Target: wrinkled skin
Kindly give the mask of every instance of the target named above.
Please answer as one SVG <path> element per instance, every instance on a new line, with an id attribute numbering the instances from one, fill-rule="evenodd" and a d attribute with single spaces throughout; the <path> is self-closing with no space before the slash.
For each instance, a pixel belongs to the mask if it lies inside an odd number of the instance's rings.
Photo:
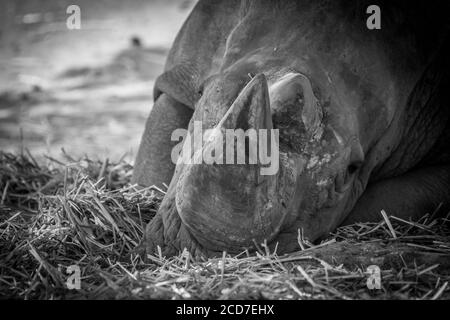
<path id="1" fill-rule="evenodd" d="M 382 209 L 405 219 L 417 217 L 431 211 L 442 202 L 445 209 L 450 201 L 449 138 L 448 80 L 449 52 L 448 29 L 439 17 L 448 5 L 442 2 L 430 9 L 424 4 L 413 5 L 404 1 L 382 3 L 382 30 L 367 30 L 365 10 L 370 2 L 321 1 L 199 1 L 177 37 L 169 55 L 165 73 L 158 78 L 155 87 L 155 104 L 148 120 L 135 166 L 134 181 L 143 186 L 170 183 L 167 193 L 156 216 L 147 227 L 145 243 L 150 254 L 160 246 L 165 255 L 176 254 L 186 248 L 196 255 L 214 256 L 223 252 L 238 253 L 246 249 L 251 250 L 264 241 L 281 253 L 299 249 L 297 238 L 301 230 L 303 238 L 312 242 L 325 236 L 343 223 L 378 220 Z M 194 121 L 202 121 L 204 129 L 279 129 L 279 171 L 274 175 L 260 175 L 261 164 L 243 165 L 173 164 L 170 157 L 173 147 L 179 142 L 170 140 L 172 130 L 187 127 L 192 134 Z"/>

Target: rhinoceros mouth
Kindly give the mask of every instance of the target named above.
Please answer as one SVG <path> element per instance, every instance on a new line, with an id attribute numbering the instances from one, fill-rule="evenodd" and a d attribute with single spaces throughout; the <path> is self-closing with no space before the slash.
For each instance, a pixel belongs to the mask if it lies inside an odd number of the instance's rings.
<path id="1" fill-rule="evenodd" d="M 257 186 L 254 180 L 256 168 L 250 169 L 244 166 L 223 169 L 205 165 L 194 165 L 186 169 L 179 180 L 176 193 L 176 207 L 182 222 L 197 240 L 208 249 L 222 251 L 237 252 L 254 247 L 255 243 L 270 242 L 276 237 L 284 224 L 287 213 L 284 202 L 278 195 L 277 189 L 278 185 L 276 177 L 268 178 Z"/>

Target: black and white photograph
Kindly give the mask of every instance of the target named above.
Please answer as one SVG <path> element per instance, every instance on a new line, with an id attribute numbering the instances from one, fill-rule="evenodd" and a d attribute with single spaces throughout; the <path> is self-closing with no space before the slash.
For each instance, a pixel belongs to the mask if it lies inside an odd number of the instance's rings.
<path id="1" fill-rule="evenodd" d="M 287 307 L 300 309 L 305 300 L 409 300 L 450 300 L 450 0 L 0 0 L 0 300 L 158 300 L 161 313 L 180 318 L 285 318 Z"/>

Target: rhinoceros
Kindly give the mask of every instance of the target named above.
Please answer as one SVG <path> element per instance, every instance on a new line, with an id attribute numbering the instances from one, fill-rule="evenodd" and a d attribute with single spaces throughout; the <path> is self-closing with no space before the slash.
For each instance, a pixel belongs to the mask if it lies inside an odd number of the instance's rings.
<path id="1" fill-rule="evenodd" d="M 381 218 L 380 211 L 405 219 L 415 219 L 437 208 L 448 209 L 450 201 L 449 105 L 449 38 L 448 1 L 378 1 L 380 28 L 367 27 L 369 1 L 331 0 L 223 0 L 201 0 L 195 6 L 177 36 L 168 56 L 164 73 L 157 78 L 154 88 L 154 105 L 148 118 L 135 164 L 133 181 L 142 186 L 168 184 L 168 190 L 154 219 L 147 225 L 145 243 L 149 254 L 158 250 L 169 257 L 187 248 L 195 256 L 214 256 L 225 251 L 231 254 L 254 249 L 263 242 L 281 254 L 299 250 L 298 235 L 313 243 L 322 239 L 339 226 L 360 221 L 375 221 Z M 191 134 L 195 122 L 200 122 L 203 129 L 232 128 L 247 130 L 251 128 L 277 130 L 278 138 L 272 147 L 279 150 L 279 169 L 274 175 L 261 175 L 261 164 L 216 164 L 173 162 L 173 151 L 180 141 L 173 141 L 172 132 L 183 127 Z"/>

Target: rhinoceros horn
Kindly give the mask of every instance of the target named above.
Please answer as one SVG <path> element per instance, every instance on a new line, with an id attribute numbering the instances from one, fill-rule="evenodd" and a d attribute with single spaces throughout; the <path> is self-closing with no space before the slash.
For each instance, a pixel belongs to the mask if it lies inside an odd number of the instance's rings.
<path id="1" fill-rule="evenodd" d="M 219 123 L 218 127 L 228 129 L 235 129 L 237 128 L 244 129 L 252 128 L 257 130 L 262 129 L 273 129 L 271 114 L 269 97 L 267 83 L 265 76 L 262 74 L 258 74 L 247 84 Z"/>
<path id="2" fill-rule="evenodd" d="M 194 237 L 202 243 L 216 250 L 222 248 L 229 250 L 239 251 L 246 247 L 252 247 L 255 241 L 271 240 L 279 231 L 286 214 L 283 198 L 278 195 L 284 193 L 277 181 L 279 173 L 269 176 L 260 177 L 260 164 L 252 165 L 227 164 L 223 165 L 191 164 L 184 167 L 177 185 L 176 200 L 176 206 L 182 221 L 188 228 Z M 256 76 L 246 85 L 217 126 L 220 130 L 227 129 L 272 129 L 268 88 L 265 76 L 261 74 Z"/>

